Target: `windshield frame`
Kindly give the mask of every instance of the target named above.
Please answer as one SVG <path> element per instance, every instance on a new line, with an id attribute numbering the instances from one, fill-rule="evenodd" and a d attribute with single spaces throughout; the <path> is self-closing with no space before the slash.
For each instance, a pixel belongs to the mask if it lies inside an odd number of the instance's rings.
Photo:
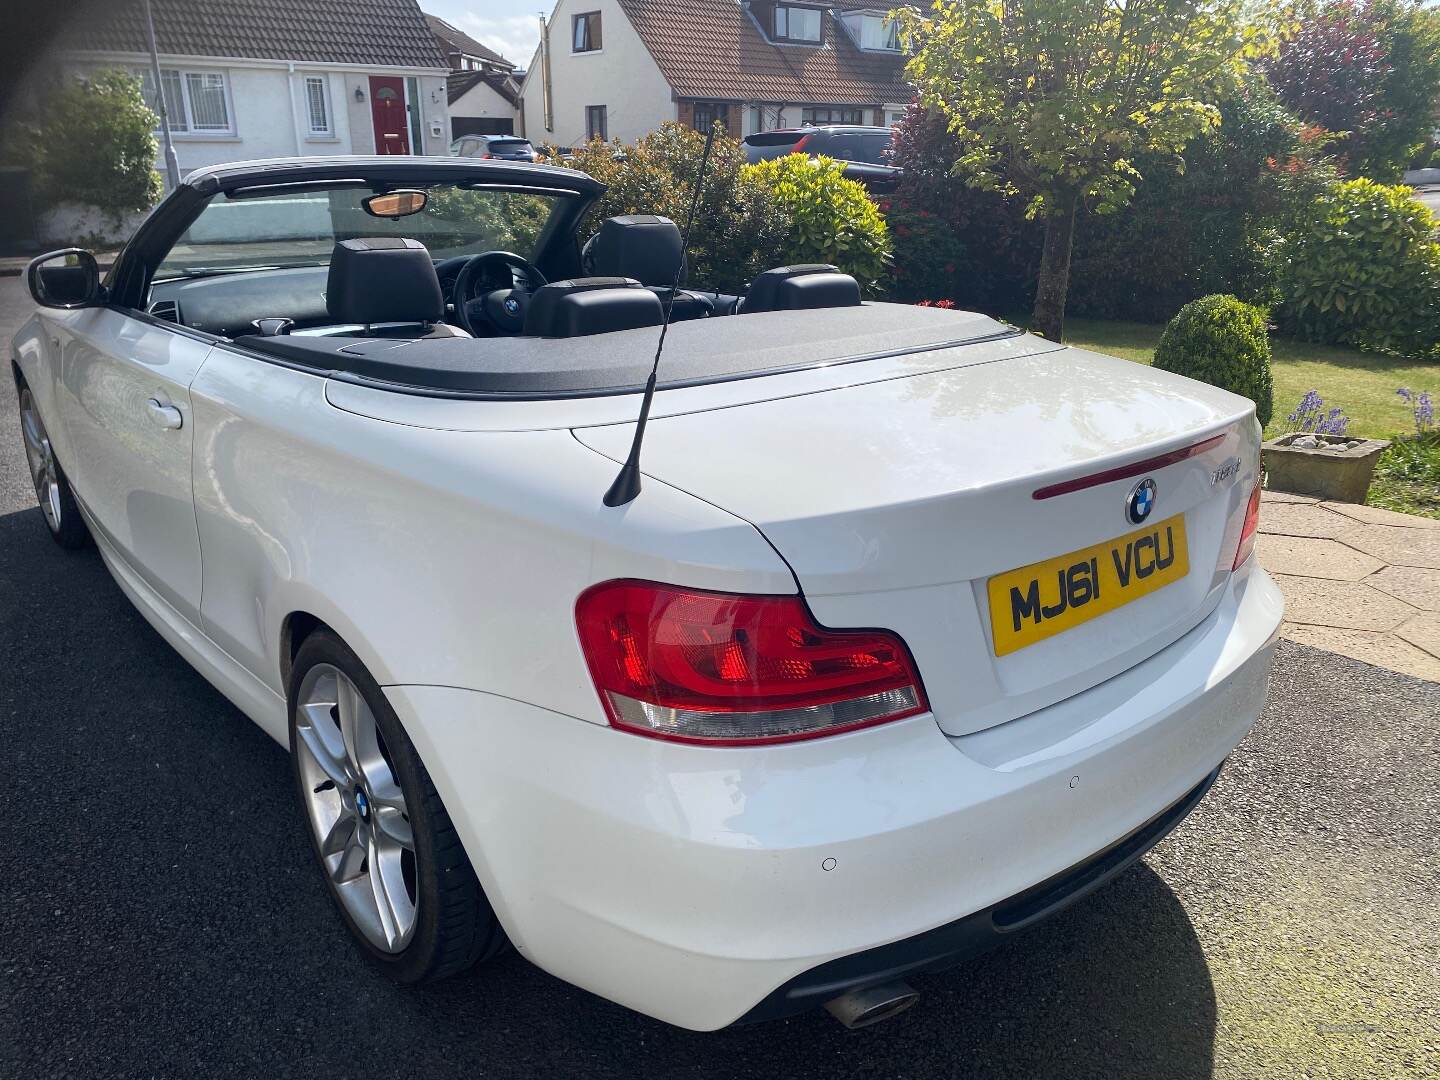
<path id="1" fill-rule="evenodd" d="M 146 318 L 144 304 L 154 273 L 174 245 L 215 196 L 266 187 L 351 180 L 370 184 L 383 183 L 398 187 L 459 180 L 533 189 L 557 189 L 577 196 L 560 202 L 537 241 L 535 265 L 555 281 L 579 272 L 578 226 L 588 211 L 607 189 L 605 185 L 582 172 L 548 164 L 460 158 L 338 157 L 273 159 L 210 166 L 190 173 L 148 216 L 121 251 L 105 280 L 107 307 Z M 185 331 L 193 336 L 214 339 L 201 331 Z"/>

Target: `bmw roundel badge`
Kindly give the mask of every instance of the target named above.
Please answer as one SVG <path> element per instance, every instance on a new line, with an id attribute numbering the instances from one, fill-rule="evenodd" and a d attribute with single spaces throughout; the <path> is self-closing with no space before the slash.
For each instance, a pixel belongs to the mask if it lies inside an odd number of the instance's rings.
<path id="1" fill-rule="evenodd" d="M 513 316 L 518 314 L 520 307 L 519 301 L 512 297 L 505 299 L 503 305 L 506 313 Z"/>
<path id="2" fill-rule="evenodd" d="M 1147 477 L 1133 487 L 1126 501 L 1126 512 L 1128 520 L 1133 524 L 1140 525 L 1150 516 L 1157 498 L 1157 489 L 1154 480 Z"/>

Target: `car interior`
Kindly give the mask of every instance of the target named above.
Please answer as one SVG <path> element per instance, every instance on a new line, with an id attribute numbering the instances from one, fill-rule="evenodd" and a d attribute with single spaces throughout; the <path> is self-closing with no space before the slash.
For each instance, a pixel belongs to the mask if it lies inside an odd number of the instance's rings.
<path id="1" fill-rule="evenodd" d="M 511 252 L 494 251 L 436 262 L 421 241 L 406 237 L 362 237 L 336 242 L 327 267 L 282 267 L 157 282 L 150 290 L 150 313 L 219 336 L 475 337 L 522 336 L 554 338 L 578 337 L 661 324 L 667 299 L 675 322 L 752 312 L 860 305 L 861 291 L 855 279 L 826 264 L 777 267 L 758 276 L 743 297 L 671 287 L 686 274 L 681 232 L 671 219 L 649 215 L 629 215 L 605 220 L 581 251 L 582 276 L 551 282 L 529 259 Z"/>
<path id="2" fill-rule="evenodd" d="M 682 232 L 671 219 L 634 213 L 602 220 L 581 244 L 576 232 L 603 189 L 583 174 L 541 165 L 458 161 L 419 172 L 405 163 L 335 159 L 299 166 L 289 161 L 242 163 L 183 187 L 156 211 L 119 259 L 107 285 L 113 298 L 136 297 L 148 318 L 224 340 L 258 358 L 409 392 L 491 396 L 556 397 L 632 392 L 646 381 L 659 326 L 670 316 L 663 386 L 715 381 L 967 343 L 1013 333 L 984 317 L 864 302 L 858 282 L 829 264 L 779 266 L 758 274 L 741 296 L 713 291 L 689 280 Z M 722 335 L 708 327 L 714 318 L 729 319 Z M 584 347 L 560 348 L 559 341 L 587 338 Z"/>

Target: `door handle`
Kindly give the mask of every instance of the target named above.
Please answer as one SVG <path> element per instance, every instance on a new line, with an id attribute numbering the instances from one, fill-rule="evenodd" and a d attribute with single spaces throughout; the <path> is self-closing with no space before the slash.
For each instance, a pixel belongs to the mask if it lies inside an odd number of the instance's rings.
<path id="1" fill-rule="evenodd" d="M 165 429 L 172 430 L 180 429 L 183 425 L 183 415 L 177 407 L 169 404 L 162 404 L 158 399 L 150 398 L 147 404 L 149 414 L 152 420 L 159 426 Z"/>

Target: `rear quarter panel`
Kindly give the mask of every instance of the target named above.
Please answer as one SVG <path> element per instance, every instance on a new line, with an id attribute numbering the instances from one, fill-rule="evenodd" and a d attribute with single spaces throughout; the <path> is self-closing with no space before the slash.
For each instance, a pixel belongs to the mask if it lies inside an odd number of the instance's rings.
<path id="1" fill-rule="evenodd" d="M 568 430 L 453 432 L 389 422 L 336 409 L 325 401 L 326 379 L 217 347 L 191 388 L 195 416 L 194 485 L 204 567 L 203 627 L 218 645 L 281 694 L 281 630 L 289 613 L 304 610 L 335 628 L 382 684 L 430 684 L 487 691 L 602 724 L 605 720 L 575 638 L 574 600 L 590 583 L 632 575 L 710 588 L 783 593 L 797 589 L 791 572 L 752 526 L 689 495 L 647 479 L 644 496 L 627 507 L 609 510 L 600 502 L 616 467 L 580 444 Z"/>

